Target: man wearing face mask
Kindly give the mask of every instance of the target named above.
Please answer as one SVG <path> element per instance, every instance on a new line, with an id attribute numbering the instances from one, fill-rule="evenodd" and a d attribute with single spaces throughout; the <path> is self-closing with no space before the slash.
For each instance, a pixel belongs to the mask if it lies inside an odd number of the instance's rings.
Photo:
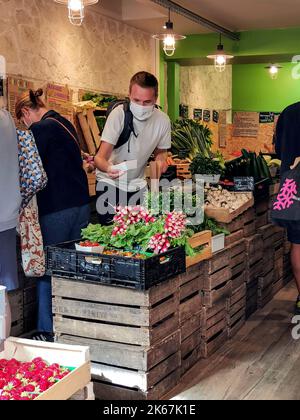
<path id="1" fill-rule="evenodd" d="M 159 164 L 160 172 L 165 173 L 168 167 L 167 162 L 167 152 L 171 147 L 171 125 L 169 117 L 155 106 L 158 98 L 158 82 L 155 76 L 143 71 L 134 75 L 130 82 L 129 95 L 130 100 L 129 109 L 132 114 L 132 129 L 128 141 L 120 146 L 120 137 L 124 131 L 126 119 L 124 107 L 122 104 L 113 109 L 108 118 L 103 132 L 101 146 L 95 160 L 95 164 L 97 168 L 97 208 L 99 216 L 99 221 L 103 226 L 112 222 L 114 206 L 119 205 L 138 204 L 135 197 L 141 197 L 147 185 L 144 176 L 147 163 L 153 152 L 155 159 Z M 131 163 L 129 170 L 123 171 L 114 167 L 127 161 Z"/>

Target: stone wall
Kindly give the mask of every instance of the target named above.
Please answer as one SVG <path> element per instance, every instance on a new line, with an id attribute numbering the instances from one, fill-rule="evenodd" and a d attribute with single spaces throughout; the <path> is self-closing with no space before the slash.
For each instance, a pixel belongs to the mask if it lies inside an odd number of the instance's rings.
<path id="1" fill-rule="evenodd" d="M 190 117 L 192 118 L 194 108 L 214 110 L 228 110 L 232 109 L 232 66 L 228 66 L 224 72 L 220 73 L 216 72 L 213 66 L 204 66 L 181 67 L 180 84 L 180 99 L 181 103 L 189 106 Z"/>
<path id="2" fill-rule="evenodd" d="M 49 81 L 68 85 L 74 88 L 83 88 L 111 93 L 127 94 L 129 80 L 134 73 L 141 70 L 155 72 L 155 44 L 150 35 L 117 21 L 104 16 L 97 12 L 97 7 L 101 12 L 101 2 L 95 7 L 86 9 L 86 17 L 82 27 L 75 27 L 70 24 L 67 17 L 67 8 L 56 3 L 52 0 L 0 0 L 0 55 L 5 56 L 7 63 L 7 73 L 22 76 L 36 81 L 36 83 Z"/>

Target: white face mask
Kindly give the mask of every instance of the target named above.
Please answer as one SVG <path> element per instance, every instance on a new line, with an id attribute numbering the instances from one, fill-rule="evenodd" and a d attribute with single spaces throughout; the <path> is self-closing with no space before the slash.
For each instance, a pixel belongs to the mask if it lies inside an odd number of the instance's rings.
<path id="1" fill-rule="evenodd" d="M 131 102 L 130 104 L 130 108 L 132 113 L 137 120 L 142 121 L 148 120 L 152 115 L 154 111 L 155 107 L 154 105 L 148 106 L 144 106 Z"/>

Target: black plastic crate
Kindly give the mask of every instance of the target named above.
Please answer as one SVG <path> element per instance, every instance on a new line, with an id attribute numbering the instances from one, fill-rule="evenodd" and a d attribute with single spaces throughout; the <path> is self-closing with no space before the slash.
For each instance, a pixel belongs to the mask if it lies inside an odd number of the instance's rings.
<path id="1" fill-rule="evenodd" d="M 106 284 L 112 286 L 127 287 L 139 290 L 147 290 L 153 286 L 178 275 L 186 272 L 186 257 L 184 247 L 180 247 L 170 250 L 163 254 L 142 260 L 111 255 L 94 254 L 75 251 L 75 241 L 52 246 L 46 247 L 46 271 L 47 275 L 73 279 L 95 283 Z"/>

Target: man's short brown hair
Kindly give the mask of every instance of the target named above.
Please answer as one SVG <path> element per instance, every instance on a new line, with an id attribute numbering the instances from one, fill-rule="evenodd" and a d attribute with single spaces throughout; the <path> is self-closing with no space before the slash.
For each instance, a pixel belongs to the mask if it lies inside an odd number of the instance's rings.
<path id="1" fill-rule="evenodd" d="M 132 89 L 133 85 L 137 85 L 143 88 L 153 88 L 155 91 L 155 96 L 158 97 L 159 84 L 157 78 L 152 74 L 145 71 L 141 71 L 141 72 L 136 73 L 132 78 L 130 82 L 130 94 Z"/>

